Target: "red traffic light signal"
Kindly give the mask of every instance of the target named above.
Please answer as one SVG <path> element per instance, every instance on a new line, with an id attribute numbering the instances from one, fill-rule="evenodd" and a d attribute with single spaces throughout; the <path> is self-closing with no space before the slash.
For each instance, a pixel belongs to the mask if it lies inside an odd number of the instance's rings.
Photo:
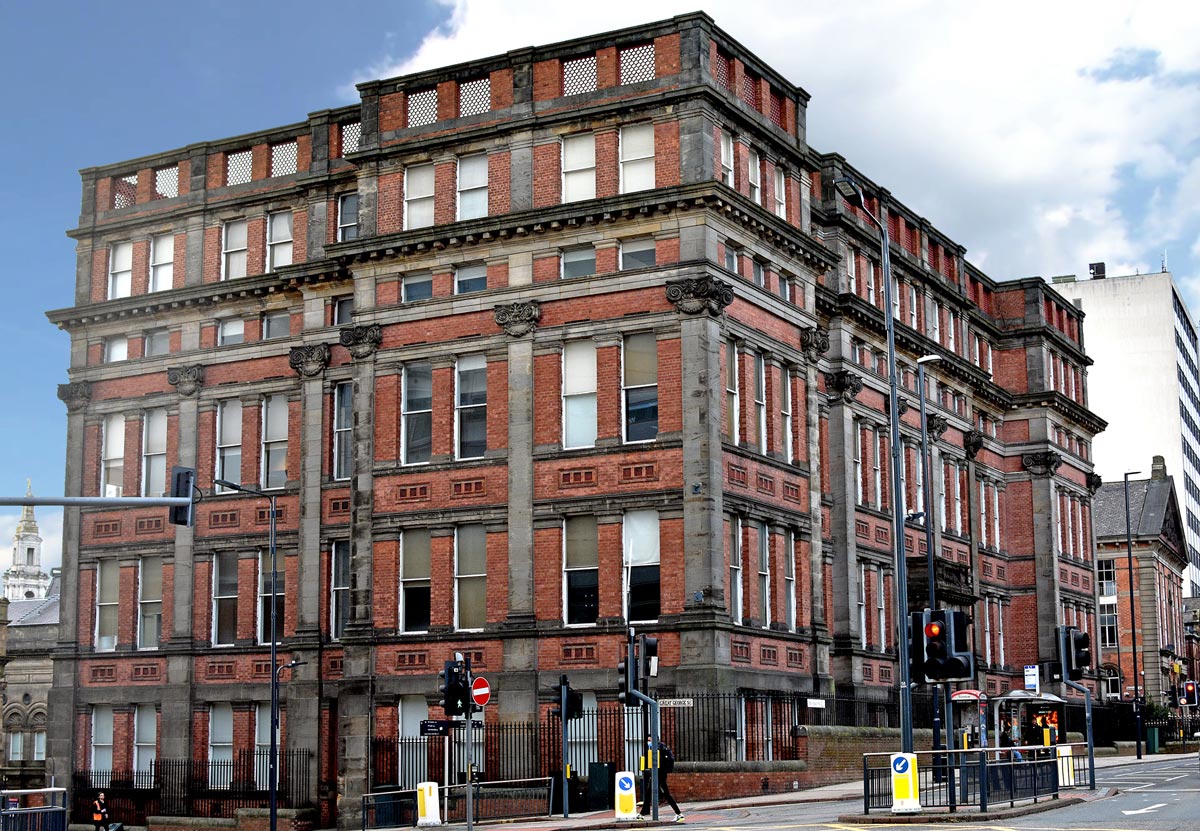
<path id="1" fill-rule="evenodd" d="M 1185 706 L 1196 706 L 1200 705 L 1200 687 L 1196 681 L 1192 680 L 1187 680 L 1183 686 L 1183 694 L 1181 697 Z"/>
<path id="2" fill-rule="evenodd" d="M 940 638 L 943 630 L 941 623 L 934 621 L 926 624 L 925 629 L 926 638 Z"/>

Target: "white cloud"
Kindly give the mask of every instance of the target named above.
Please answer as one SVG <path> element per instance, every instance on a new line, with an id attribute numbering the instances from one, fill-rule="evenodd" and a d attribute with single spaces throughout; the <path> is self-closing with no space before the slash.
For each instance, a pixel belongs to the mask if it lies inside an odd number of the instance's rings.
<path id="1" fill-rule="evenodd" d="M 968 249 L 968 258 L 998 279 L 1035 274 L 1086 273 L 1087 262 L 1101 261 L 1158 269 L 1157 251 L 1172 247 L 1172 264 L 1182 280 L 1199 271 L 1191 258 L 1200 220 L 1191 186 L 1163 207 L 1173 219 L 1154 215 L 1147 188 L 1129 187 L 1194 169 L 1200 123 L 1200 6 L 1159 2 L 1086 3 L 1017 1 L 999 5 L 927 0 L 878 0 L 850 4 L 800 3 L 782 13 L 780 4 L 763 0 L 712 0 L 703 7 L 721 27 L 813 97 L 809 110 L 809 141 L 820 152 L 836 151 Z M 383 56 L 354 80 L 397 75 L 694 11 L 695 1 L 654 3 L 611 0 L 580 15 L 576 6 L 512 0 L 442 0 L 450 19 L 411 55 Z"/>

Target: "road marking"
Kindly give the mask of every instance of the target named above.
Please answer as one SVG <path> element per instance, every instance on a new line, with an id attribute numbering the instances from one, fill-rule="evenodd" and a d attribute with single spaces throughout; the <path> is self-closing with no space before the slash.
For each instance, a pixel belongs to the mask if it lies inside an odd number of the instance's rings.
<path id="1" fill-rule="evenodd" d="M 1121 812 L 1125 815 L 1135 815 L 1151 813 L 1162 807 L 1166 807 L 1167 803 L 1159 803 L 1142 809 L 1134 810 L 1124 810 Z"/>

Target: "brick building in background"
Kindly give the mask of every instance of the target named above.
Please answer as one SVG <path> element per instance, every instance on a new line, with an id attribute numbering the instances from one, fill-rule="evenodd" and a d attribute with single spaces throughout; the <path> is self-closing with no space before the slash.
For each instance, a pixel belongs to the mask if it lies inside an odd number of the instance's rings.
<path id="1" fill-rule="evenodd" d="M 883 314 L 894 313 L 904 383 L 905 509 L 921 511 L 915 358 L 940 354 L 928 377 L 939 603 L 973 610 L 981 689 L 993 694 L 1021 684 L 1021 666 L 1053 658 L 1056 623 L 1095 627 L 1090 441 L 1104 423 L 1088 410 L 1081 315 L 1039 279 L 996 283 L 965 260 L 964 249 L 879 187 L 866 188 L 892 234 L 896 305 L 884 310 L 876 230 L 829 183 L 853 169 L 805 142 L 807 96 L 699 13 L 652 24 L 359 86 L 362 102 L 274 129 L 84 171 L 75 305 L 49 314 L 72 338 L 70 379 L 59 391 L 69 410 L 66 494 L 159 494 L 171 464 L 193 465 L 206 492 L 193 530 L 166 526 L 162 509 L 66 512 L 62 623 L 51 704 L 50 771 L 152 770 L 155 760 L 223 760 L 267 743 L 267 501 L 210 488 L 216 477 L 274 490 L 280 500 L 281 660 L 307 661 L 284 680 L 282 746 L 317 760 L 304 797 L 353 826 L 360 793 L 383 780 L 372 742 L 408 735 L 436 708 L 436 672 L 455 649 L 468 653 L 495 690 L 488 723 L 544 717 L 560 672 L 586 694 L 586 708 L 616 712 L 616 665 L 628 625 L 660 637 L 660 692 L 719 690 L 746 697 L 794 693 L 892 701 L 897 687 Z M 925 532 L 909 523 L 913 607 L 923 606 Z M 740 737 L 728 752 L 744 759 L 751 751 Z"/>

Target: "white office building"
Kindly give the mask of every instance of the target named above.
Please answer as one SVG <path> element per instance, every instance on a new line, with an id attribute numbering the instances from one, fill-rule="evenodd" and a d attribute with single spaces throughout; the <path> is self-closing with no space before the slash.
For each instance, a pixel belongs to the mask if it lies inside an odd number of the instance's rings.
<path id="1" fill-rule="evenodd" d="M 1176 496 L 1183 509 L 1189 564 L 1184 582 L 1185 591 L 1192 596 L 1200 595 L 1200 376 L 1197 359 L 1197 328 L 1171 272 L 1105 277 L 1103 264 L 1094 264 L 1091 279 L 1055 278 L 1055 289 L 1084 310 L 1084 345 L 1094 364 L 1088 371 L 1088 407 L 1108 422 L 1108 428 L 1094 438 L 1094 467 L 1105 481 L 1120 481 L 1126 471 L 1147 471 L 1153 456 L 1164 455 L 1168 470 L 1175 471 Z"/>

